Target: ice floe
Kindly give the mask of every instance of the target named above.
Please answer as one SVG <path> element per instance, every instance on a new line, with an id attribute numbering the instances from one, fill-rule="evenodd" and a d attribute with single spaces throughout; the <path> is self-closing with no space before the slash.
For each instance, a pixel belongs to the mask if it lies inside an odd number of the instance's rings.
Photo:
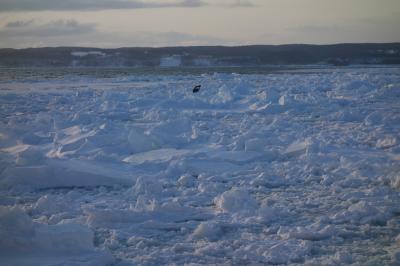
<path id="1" fill-rule="evenodd" d="M 330 68 L 319 73 L 277 73 L 248 75 L 220 73 L 198 75 L 122 74 L 103 78 L 69 74 L 53 80 L 40 75 L 34 79 L 2 80 L 0 87 L 0 265 L 231 265 L 398 265 L 400 260 L 399 249 L 400 221 L 400 108 L 400 72 L 398 68 L 354 68 Z M 176 65 L 176 58 L 164 58 L 161 64 L 166 66 Z M 77 52 L 74 56 L 101 56 L 100 52 Z M 194 84 L 203 85 L 199 93 L 192 94 Z"/>

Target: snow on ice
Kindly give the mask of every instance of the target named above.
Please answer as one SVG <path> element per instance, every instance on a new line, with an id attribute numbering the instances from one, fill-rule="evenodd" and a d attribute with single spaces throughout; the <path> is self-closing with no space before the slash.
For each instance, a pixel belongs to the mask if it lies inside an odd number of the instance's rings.
<path id="1" fill-rule="evenodd" d="M 396 68 L 348 68 L 306 73 L 167 75 L 123 75 L 106 78 L 66 75 L 58 79 L 49 78 L 2 80 L 0 87 L 0 265 L 111 265 L 213 264 L 246 265 L 282 264 L 331 265 L 398 265 L 400 261 L 400 70 Z M 201 84 L 203 89 L 194 95 L 191 90 L 194 84 Z"/>

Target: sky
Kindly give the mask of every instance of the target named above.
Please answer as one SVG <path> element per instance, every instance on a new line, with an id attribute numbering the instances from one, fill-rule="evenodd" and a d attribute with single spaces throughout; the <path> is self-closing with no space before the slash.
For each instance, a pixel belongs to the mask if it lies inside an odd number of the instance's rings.
<path id="1" fill-rule="evenodd" d="M 77 46 L 109 48 L 143 46 L 153 47 L 203 45 L 224 45 L 283 44 L 296 43 L 319 44 L 366 42 L 400 42 L 400 0 L 0 0 L 0 48 L 17 48 L 55 46 Z"/>

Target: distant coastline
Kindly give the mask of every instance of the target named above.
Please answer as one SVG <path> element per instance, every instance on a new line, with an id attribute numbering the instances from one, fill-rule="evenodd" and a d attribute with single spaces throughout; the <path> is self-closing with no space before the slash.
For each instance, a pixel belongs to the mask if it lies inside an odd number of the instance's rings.
<path id="1" fill-rule="evenodd" d="M 261 67 L 288 65 L 330 65 L 337 66 L 360 65 L 400 65 L 400 43 L 355 43 L 351 44 L 314 45 L 304 44 L 236 46 L 232 47 L 224 46 L 192 46 L 151 48 L 141 47 L 108 49 L 81 47 L 51 47 L 18 49 L 6 48 L 0 49 L 0 67 L 135 67 L 141 68 L 146 67 L 166 68 L 183 67 Z"/>

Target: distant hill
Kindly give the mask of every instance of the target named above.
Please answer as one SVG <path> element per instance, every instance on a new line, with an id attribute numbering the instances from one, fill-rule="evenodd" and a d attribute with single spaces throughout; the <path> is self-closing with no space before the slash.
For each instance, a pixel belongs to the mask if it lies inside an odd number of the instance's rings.
<path id="1" fill-rule="evenodd" d="M 37 48 L 19 49 L 0 49 L 0 67 L 119 67 L 172 67 L 185 66 L 189 67 L 220 66 L 245 66 L 290 65 L 327 64 L 336 65 L 363 64 L 400 64 L 400 43 L 386 43 L 384 44 L 350 44 L 316 45 L 293 44 L 287 45 L 260 45 L 229 47 L 219 46 L 166 47 L 162 48 L 129 48 L 107 49 L 75 47 Z"/>

